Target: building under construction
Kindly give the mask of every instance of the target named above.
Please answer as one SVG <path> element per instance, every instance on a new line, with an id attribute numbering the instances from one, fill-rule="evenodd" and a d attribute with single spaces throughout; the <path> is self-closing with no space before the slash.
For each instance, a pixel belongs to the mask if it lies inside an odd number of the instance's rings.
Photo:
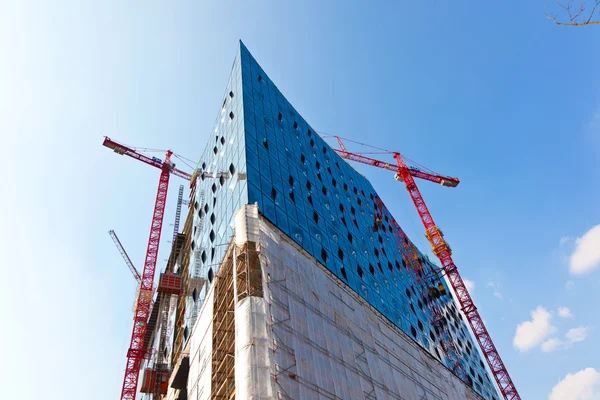
<path id="1" fill-rule="evenodd" d="M 340 150 L 328 145 L 281 94 L 241 41 L 207 146 L 190 181 L 189 211 L 181 233 L 175 235 L 166 270 L 161 274 L 156 297 L 148 303 L 148 311 L 139 317 L 138 326 L 143 325 L 143 342 L 134 340 L 128 355 L 132 371 L 140 370 L 140 379 L 129 386 L 154 399 L 443 399 L 519 399 L 512 383 L 451 260 L 450 251 L 433 221 L 428 228 L 412 176 L 455 187 L 459 180 L 408 167 L 395 152 L 397 163 L 389 164 L 348 152 L 340 140 Z M 349 159 L 396 171 L 399 196 L 405 183 L 417 206 L 441 268 L 419 251 L 406 236 L 366 178 L 345 160 Z M 125 155 L 129 149 L 115 144 L 112 149 Z"/>

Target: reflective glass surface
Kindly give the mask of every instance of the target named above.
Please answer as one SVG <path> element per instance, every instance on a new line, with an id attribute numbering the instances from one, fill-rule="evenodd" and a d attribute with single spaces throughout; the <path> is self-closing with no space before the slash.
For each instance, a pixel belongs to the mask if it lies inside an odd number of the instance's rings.
<path id="1" fill-rule="evenodd" d="M 238 54 L 234 62 L 227 87 L 223 95 L 207 145 L 201 156 L 197 171 L 196 188 L 193 207 L 194 217 L 189 271 L 190 277 L 196 278 L 200 277 L 212 282 L 233 234 L 233 214 L 247 202 L 246 159 L 243 108 L 242 83 L 240 58 Z M 186 299 L 186 327 L 191 330 L 204 298 L 207 286 L 199 293 L 194 293 Z"/>
<path id="2" fill-rule="evenodd" d="M 452 370 L 457 371 L 457 362 L 474 389 L 487 399 L 498 398 L 489 373 L 463 318 L 444 281 L 437 279 L 416 279 L 415 273 L 408 268 L 399 250 L 399 244 L 390 225 L 391 215 L 385 210 L 380 228 L 373 229 L 376 210 L 375 199 L 377 194 L 367 179 L 334 152 L 330 147 L 296 111 L 265 73 L 242 43 L 236 58 L 223 102 L 216 121 L 211 139 L 201 159 L 201 168 L 212 173 L 228 171 L 232 165 L 235 171 L 224 181 L 209 177 L 199 181 L 194 207 L 196 214 L 194 221 L 195 231 L 191 264 L 190 271 L 211 280 L 223 256 L 233 231 L 232 216 L 244 203 L 258 203 L 259 212 L 426 350 Z M 432 321 L 438 322 L 429 305 L 432 301 L 428 289 L 441 283 L 448 294 L 435 300 L 443 310 L 443 322 L 448 329 L 439 329 Z M 425 266 L 433 264 L 419 252 L 419 262 Z M 442 347 L 452 342 L 449 358 Z M 201 301 L 190 301 L 190 310 Z"/>

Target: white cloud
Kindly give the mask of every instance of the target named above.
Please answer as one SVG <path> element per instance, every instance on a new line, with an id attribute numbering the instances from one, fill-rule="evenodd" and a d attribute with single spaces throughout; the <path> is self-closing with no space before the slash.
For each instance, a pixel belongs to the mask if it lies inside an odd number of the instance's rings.
<path id="1" fill-rule="evenodd" d="M 543 343 L 542 342 L 541 348 L 543 352 L 551 352 L 555 350 L 559 347 L 563 345 L 563 342 L 559 339 L 555 337 L 554 337 L 547 340 Z"/>
<path id="2" fill-rule="evenodd" d="M 503 295 L 499 292 L 498 291 L 494 291 L 493 294 L 496 297 L 500 299 L 503 299 Z"/>
<path id="3" fill-rule="evenodd" d="M 515 335 L 513 339 L 513 345 L 521 351 L 527 351 L 541 343 L 544 339 L 557 329 L 551 324 L 551 314 L 543 306 L 539 306 L 531 312 L 532 320 L 523 322 L 517 326 Z"/>
<path id="4" fill-rule="evenodd" d="M 576 247 L 570 258 L 569 266 L 571 274 L 576 274 L 578 275 L 588 273 L 597 268 L 600 267 L 600 224 L 593 227 L 589 230 L 581 237 L 577 238 L 575 242 Z"/>
<path id="5" fill-rule="evenodd" d="M 580 342 L 586 339 L 588 332 L 588 328 L 586 327 L 581 326 L 579 327 L 570 329 L 565 335 L 572 345 L 572 343 Z"/>
<path id="6" fill-rule="evenodd" d="M 465 286 L 470 293 L 471 293 L 474 291 L 475 287 L 475 283 L 472 281 L 467 279 L 463 279 Z"/>
<path id="7" fill-rule="evenodd" d="M 559 317 L 564 318 L 574 317 L 573 316 L 573 315 L 568 307 L 559 307 L 557 312 L 558 312 Z"/>
<path id="8" fill-rule="evenodd" d="M 574 374 L 569 374 L 562 380 L 557 383 L 548 397 L 548 400 L 596 400 L 600 399 L 600 373 L 593 368 L 586 368 Z"/>

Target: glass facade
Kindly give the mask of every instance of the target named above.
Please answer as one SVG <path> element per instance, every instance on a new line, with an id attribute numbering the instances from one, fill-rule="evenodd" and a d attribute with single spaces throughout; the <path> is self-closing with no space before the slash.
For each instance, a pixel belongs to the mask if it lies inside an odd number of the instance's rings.
<path id="1" fill-rule="evenodd" d="M 295 110 L 261 68 L 241 42 L 240 51 L 235 61 L 222 105 L 216 120 L 211 139 L 201 158 L 199 171 L 214 175 L 210 178 L 198 178 L 194 208 L 194 238 L 190 271 L 211 281 L 233 233 L 233 214 L 245 203 L 257 203 L 260 213 L 420 345 L 449 368 L 456 371 L 458 362 L 466 380 L 486 399 L 498 398 L 490 375 L 445 283 L 441 281 L 448 294 L 434 301 L 443 308 L 446 330 L 432 325 L 433 312 L 429 305 L 427 280 L 416 280 L 414 272 L 406 266 L 389 223 L 392 217 L 384 210 L 381 229 L 373 230 L 377 194 L 369 181 L 335 153 L 331 148 Z M 196 308 L 203 298 L 201 293 L 198 299 L 189 299 L 189 310 Z M 424 265 L 432 263 L 419 252 L 419 262 Z M 453 342 L 450 358 L 444 343 Z M 217 178 L 215 174 L 230 172 L 226 178 Z M 188 322 L 194 324 L 191 313 Z"/>
<path id="2" fill-rule="evenodd" d="M 239 55 L 234 62 L 228 83 L 210 135 L 210 140 L 201 156 L 197 169 L 196 188 L 193 209 L 194 215 L 189 272 L 192 278 L 206 278 L 211 283 L 233 235 L 233 214 L 248 202 L 246 172 L 245 129 L 244 129 L 241 62 Z M 184 333 L 185 342 L 187 341 L 206 293 L 206 284 L 200 293 L 195 293 L 186 299 L 186 313 Z"/>

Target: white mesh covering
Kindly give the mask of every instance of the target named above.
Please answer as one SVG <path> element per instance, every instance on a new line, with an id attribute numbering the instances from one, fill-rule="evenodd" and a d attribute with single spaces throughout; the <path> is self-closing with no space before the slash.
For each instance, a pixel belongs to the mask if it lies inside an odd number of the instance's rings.
<path id="1" fill-rule="evenodd" d="M 237 303 L 235 310 L 236 341 L 235 346 L 235 365 L 236 399 L 262 399 L 267 400 L 274 399 L 271 381 L 271 372 L 269 356 L 269 341 L 266 303 L 263 298 L 255 297 L 248 297 Z"/>
<path id="2" fill-rule="evenodd" d="M 267 303 L 267 331 L 271 345 L 270 357 L 273 391 L 279 398 L 293 399 L 482 399 L 432 356 L 385 319 L 355 293 L 343 286 L 340 281 L 310 257 L 261 220 L 260 252 L 263 271 L 265 299 Z M 245 367 L 236 361 L 236 369 Z M 243 399 L 263 397 L 239 397 Z"/>
<path id="3" fill-rule="evenodd" d="M 188 399 L 193 400 L 206 400 L 210 399 L 211 392 L 212 358 L 213 332 L 213 298 L 214 292 L 212 289 L 207 296 L 192 332 L 189 343 L 190 351 L 190 368 L 187 387 L 188 391 Z"/>
<path id="4" fill-rule="evenodd" d="M 316 262 L 312 257 L 289 242 L 287 238 L 257 216 L 252 205 L 236 215 L 236 232 L 259 243 L 264 297 L 246 297 L 235 305 L 235 396 L 237 400 L 257 399 L 310 399 L 353 400 L 362 399 L 453 400 L 457 399 L 480 400 L 479 396 L 425 350 L 379 314 L 367 303 Z M 210 399 L 211 371 L 213 299 L 211 289 L 192 333 L 190 353 L 190 374 L 188 382 L 188 398 L 192 400 Z"/>
<path id="5" fill-rule="evenodd" d="M 235 227 L 235 241 L 237 246 L 241 246 L 245 243 L 249 241 L 258 243 L 260 236 L 259 226 L 258 207 L 255 205 L 246 205 L 237 212 L 234 217 Z"/>

